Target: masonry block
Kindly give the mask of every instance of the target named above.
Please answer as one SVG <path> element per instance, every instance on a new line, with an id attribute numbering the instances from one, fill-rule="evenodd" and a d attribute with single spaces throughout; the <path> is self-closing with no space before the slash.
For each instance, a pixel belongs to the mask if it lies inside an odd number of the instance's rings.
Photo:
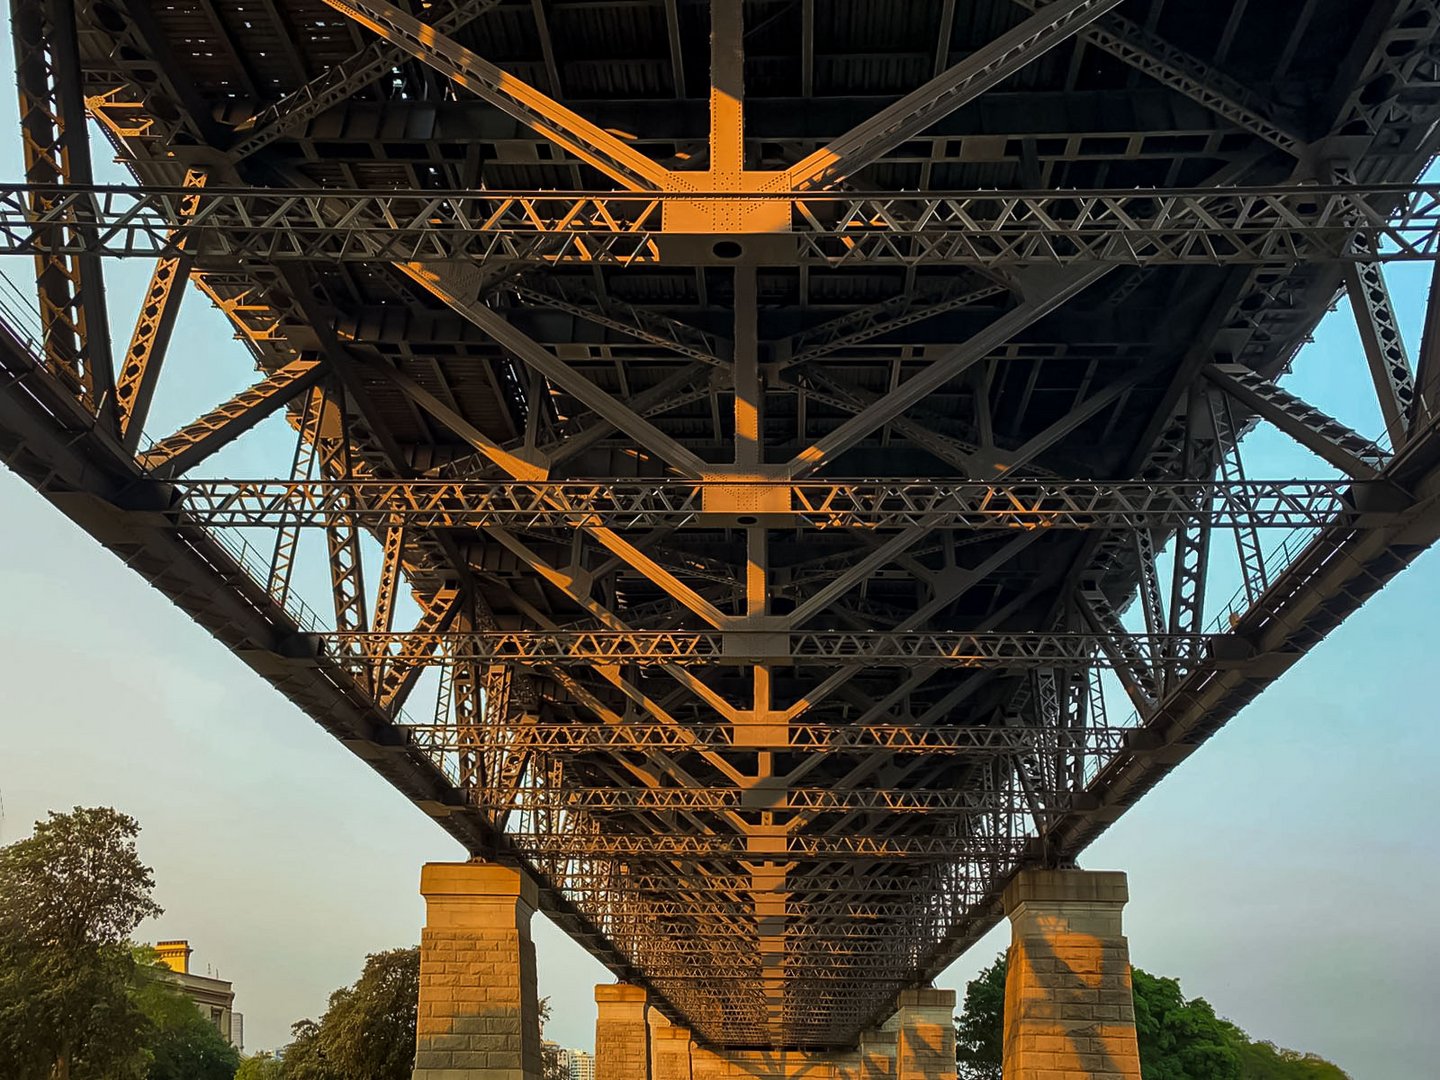
<path id="1" fill-rule="evenodd" d="M 421 968 L 414 1080 L 541 1080 L 541 1055 L 534 945 L 530 936 L 530 922 L 539 900 L 535 884 L 519 870 L 495 864 L 475 862 L 425 865 L 420 887 L 426 901 L 427 922 L 421 938 Z"/>
<path id="2" fill-rule="evenodd" d="M 1129 895 L 1125 874 L 1116 872 L 1023 870 L 1006 891 L 1003 904 L 1013 926 L 1006 987 L 1004 1068 L 1005 1080 L 1140 1080 L 1127 941 L 1123 935 L 1122 912 Z"/>
<path id="3" fill-rule="evenodd" d="M 653 1007 L 648 1012 L 649 1034 L 651 1053 L 651 1080 L 693 1080 L 692 1060 L 693 1044 L 691 1033 L 688 1029 L 674 1025 Z"/>
<path id="4" fill-rule="evenodd" d="M 956 991 L 931 988 L 914 988 L 902 992 L 897 1000 L 897 1010 L 892 1022 L 896 1037 L 895 1080 L 956 1080 L 954 1017 L 956 1002 Z"/>
<path id="5" fill-rule="evenodd" d="M 595 992 L 597 1011 L 595 1054 L 595 1080 L 649 1080 L 651 1063 L 647 994 L 643 988 L 623 983 L 596 985 Z"/>

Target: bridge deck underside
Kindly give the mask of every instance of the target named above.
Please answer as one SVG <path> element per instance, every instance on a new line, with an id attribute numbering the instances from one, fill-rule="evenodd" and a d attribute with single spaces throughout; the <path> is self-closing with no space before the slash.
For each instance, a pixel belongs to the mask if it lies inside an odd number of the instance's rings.
<path id="1" fill-rule="evenodd" d="M 435 3 L 413 13 L 449 34 L 420 59 L 376 35 L 403 25 L 383 3 L 47 1 L 17 23 L 23 104 L 49 93 L 60 128 L 78 92 L 142 187 L 172 189 L 149 327 L 108 371 L 94 310 L 101 256 L 145 249 L 78 216 L 25 237 L 0 216 L 6 252 L 39 255 L 43 330 L 35 351 L 7 340 L 0 448 L 8 462 L 481 856 L 519 861 L 538 876 L 551 917 L 708 1044 L 842 1047 L 994 925 L 999 893 L 1021 865 L 1062 865 L 1435 537 L 1437 361 L 1386 352 L 1388 297 L 1366 307 L 1388 428 L 1378 446 L 1276 388 L 1299 346 L 1342 289 L 1373 296 L 1383 249 L 1357 216 L 1333 216 L 1287 258 L 1230 243 L 1196 257 L 1209 226 L 1116 223 L 1103 251 L 1060 219 L 1026 221 L 1048 250 L 954 246 L 1001 223 L 996 207 L 966 202 L 975 219 L 917 220 L 914 199 L 940 192 L 1174 189 L 1362 184 L 1383 221 L 1427 162 L 1440 105 L 1440 12 L 1419 0 L 1127 0 L 1118 4 L 857 0 Z M 258 363 L 255 392 L 141 450 L 148 397 L 208 359 L 166 344 L 166 258 L 227 314 Z M 437 246 L 397 256 L 373 216 L 345 251 L 276 253 L 265 232 L 203 217 L 224 196 L 324 188 L 350 193 L 303 204 L 316 229 L 348 236 L 367 196 L 400 191 Z M 1341 473 L 1340 482 L 1288 494 L 1243 485 L 1238 436 L 1261 421 L 1281 427 Z M 294 443 L 259 494 L 206 468 L 211 455 L 276 413 L 288 419 Z M 962 106 L 918 101 L 901 137 L 840 138 L 900 98 L 967 63 L 976 69 Z M 460 228 L 455 203 L 423 192 L 593 192 L 568 222 L 495 194 Z M 1237 548 L 1243 589 L 1217 626 L 1204 592 L 1212 550 Z M 324 548 L 326 614 L 298 614 L 294 551 Z M 782 214 L 758 233 L 738 200 L 675 200 L 674 192 L 753 192 L 772 182 Z M 43 138 L 26 154 L 31 183 L 90 183 L 73 147 L 48 176 Z M 987 48 L 1037 18 L 1036 37 L 984 84 Z M 79 49 L 27 74 L 26 59 L 70 17 Z M 530 98 L 501 81 L 454 74 L 470 53 L 533 88 Z M 236 525 L 265 556 L 255 574 L 226 547 Z M 474 259 L 456 236 L 527 240 Z M 670 194 L 660 226 L 624 190 Z M 1278 561 L 1260 557 L 1279 527 L 1298 533 Z M 648 238 L 620 256 L 606 236 L 630 227 Z M 807 176 L 804 164 L 829 145 L 836 161 Z"/>

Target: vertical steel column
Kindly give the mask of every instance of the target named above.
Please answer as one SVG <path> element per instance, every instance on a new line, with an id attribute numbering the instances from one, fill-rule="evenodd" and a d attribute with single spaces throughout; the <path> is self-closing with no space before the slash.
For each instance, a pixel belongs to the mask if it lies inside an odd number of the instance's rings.
<path id="1" fill-rule="evenodd" d="M 192 260 L 182 250 L 179 254 L 158 259 L 129 344 L 122 361 L 116 385 L 117 424 L 125 447 L 133 453 L 138 446 L 169 342 L 185 291 Z M 201 189 L 208 178 L 203 170 L 187 169 L 183 183 L 186 188 Z M 193 216 L 199 204 L 199 190 L 183 199 L 180 208 L 181 222 Z M 177 247 L 184 248 L 183 229 L 171 234 Z"/>
<path id="2" fill-rule="evenodd" d="M 15 48 L 26 183 L 37 185 L 94 184 L 87 133 L 73 0 L 11 0 L 11 24 Z M 49 367 L 91 411 L 110 424 L 115 417 L 114 380 L 101 263 L 98 254 L 58 255 L 52 250 L 72 239 L 70 235 L 86 228 L 84 211 L 77 211 L 65 220 L 36 226 L 36 275 L 45 359 Z M 50 195 L 31 193 L 29 207 L 37 219 L 50 213 L 56 202 Z"/>
<path id="3" fill-rule="evenodd" d="M 738 190 L 744 166 L 744 53 L 743 0 L 711 0 L 711 27 L 710 152 L 711 172 L 718 183 L 725 185 L 721 190 Z"/>
<path id="4" fill-rule="evenodd" d="M 1253 605 L 1268 586 L 1267 574 L 1259 532 L 1254 523 L 1254 506 L 1249 494 L 1242 488 L 1246 478 L 1240 447 L 1240 430 L 1235 420 L 1233 406 L 1228 396 L 1218 400 L 1213 394 L 1210 398 L 1213 423 L 1219 435 L 1220 444 L 1219 465 L 1221 478 L 1229 492 L 1226 499 L 1236 520 L 1234 535 L 1248 603 Z"/>
<path id="5" fill-rule="evenodd" d="M 403 574 L 403 558 L 406 539 L 406 528 L 402 520 L 395 517 L 385 530 L 380 577 L 377 589 L 371 627 L 376 634 L 389 634 L 393 627 L 395 607 Z M 386 679 L 386 658 L 382 654 L 376 658 L 371 671 L 372 693 L 378 698 Z"/>
<path id="6" fill-rule="evenodd" d="M 1171 649 L 1170 661 L 1164 674 L 1168 686 L 1173 686 L 1194 661 L 1196 646 L 1188 638 L 1203 631 L 1204 601 L 1212 529 L 1207 522 L 1191 522 L 1176 531 L 1170 612 L 1170 632 L 1185 641 Z M 1187 408 L 1182 479 L 1190 480 L 1207 480 L 1214 474 L 1217 442 L 1212 415 L 1208 400 L 1208 386 L 1198 383 L 1191 389 Z M 1210 496 L 1198 496 L 1202 501 Z M 1196 509 L 1202 508 L 1197 500 Z"/>
<path id="7" fill-rule="evenodd" d="M 1415 378 L 1380 264 L 1376 262 L 1352 262 L 1345 265 L 1345 279 L 1353 313 L 1392 448 L 1398 452 L 1407 440 L 1410 419 L 1414 412 L 1416 400 Z"/>
<path id="8" fill-rule="evenodd" d="M 318 453 L 320 424 L 325 408 L 326 394 L 323 388 L 315 387 L 306 395 L 297 420 L 297 439 L 291 467 L 291 480 L 306 481 L 313 478 Z M 269 573 L 268 590 L 274 601 L 283 608 L 287 603 L 301 528 L 297 518 L 292 520 L 288 514 L 277 529 L 276 540 Z"/>
<path id="9" fill-rule="evenodd" d="M 368 630 L 360 532 L 353 515 L 353 498 L 342 488 L 332 486 L 327 495 L 329 505 L 325 529 L 336 629 L 343 633 L 359 634 Z M 345 480 L 353 479 L 351 460 L 352 451 L 345 393 L 338 391 L 328 399 L 321 423 L 319 464 L 322 477 Z M 365 664 L 363 644 L 356 638 L 348 650 L 358 669 Z"/>

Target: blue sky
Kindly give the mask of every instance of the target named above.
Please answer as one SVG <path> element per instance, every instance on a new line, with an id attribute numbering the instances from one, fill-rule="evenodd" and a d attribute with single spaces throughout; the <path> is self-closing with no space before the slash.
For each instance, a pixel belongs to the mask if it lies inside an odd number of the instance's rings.
<path id="1" fill-rule="evenodd" d="M 45 811 L 80 804 L 112 804 L 140 818 L 142 855 L 154 866 L 165 915 L 142 929 L 148 937 L 189 937 L 198 963 L 234 980 L 251 1050 L 283 1043 L 290 1021 L 322 1012 L 328 991 L 355 978 L 365 952 L 415 942 L 424 913 L 416 888 L 422 862 L 464 857 L 456 843 L 15 477 L 0 469 L 0 798 L 0 843 L 19 838 Z M 1440 1048 L 1434 1017 L 1440 1010 L 1437 825 L 1440 715 L 1434 685 L 1440 557 L 1430 552 L 1310 655 L 1094 845 L 1082 864 L 1130 873 L 1132 900 L 1126 917 L 1135 963 L 1174 977 L 1255 1036 L 1323 1053 L 1366 1080 L 1407 1080 L 1432 1073 Z M 253 380 L 253 364 L 221 318 L 194 293 L 186 302 L 148 433 L 162 435 Z M 1325 320 L 1286 386 L 1368 434 L 1382 430 L 1347 305 Z M 550 1035 L 569 1046 L 593 1041 L 593 984 L 609 976 L 542 918 L 536 917 L 541 989 L 556 1005 Z M 209 471 L 241 476 L 270 474 L 290 450 L 286 432 L 273 420 L 216 458 Z M 1281 434 L 1261 427 L 1245 443 L 1251 478 L 1329 474 Z M 116 349 L 127 339 L 150 267 L 137 263 L 108 266 Z M 1428 287 L 1428 266 L 1395 267 L 1389 275 L 1413 355 Z M 999 930 L 953 967 L 941 984 L 959 988 L 1005 944 Z M 12 125 L 0 132 L 0 176 L 20 176 Z M 1218 604 L 1235 586 L 1222 557 L 1211 590 Z M 0 270 L 26 283 L 28 260 L 0 260 Z"/>

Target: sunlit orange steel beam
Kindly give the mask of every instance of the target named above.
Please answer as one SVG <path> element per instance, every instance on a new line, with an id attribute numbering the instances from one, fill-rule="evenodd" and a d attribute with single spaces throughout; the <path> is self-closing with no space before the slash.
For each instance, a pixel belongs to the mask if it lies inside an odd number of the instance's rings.
<path id="1" fill-rule="evenodd" d="M 122 359 L 116 381 L 116 399 L 117 421 L 123 445 L 132 452 L 138 447 L 170 338 L 189 279 L 190 258 L 181 250 L 177 254 L 161 256 L 157 261 L 128 347 Z M 180 202 L 181 221 L 194 214 L 199 202 L 199 189 L 204 186 L 208 175 L 202 169 L 188 169 L 182 185 L 198 190 Z M 176 248 L 184 248 L 183 232 L 177 229 Z"/>
<path id="2" fill-rule="evenodd" d="M 166 475 L 174 475 L 193 467 L 282 407 L 297 395 L 318 383 L 324 372 L 321 362 L 312 356 L 304 356 L 270 373 L 263 379 L 154 445 L 141 459 L 147 469 Z"/>

